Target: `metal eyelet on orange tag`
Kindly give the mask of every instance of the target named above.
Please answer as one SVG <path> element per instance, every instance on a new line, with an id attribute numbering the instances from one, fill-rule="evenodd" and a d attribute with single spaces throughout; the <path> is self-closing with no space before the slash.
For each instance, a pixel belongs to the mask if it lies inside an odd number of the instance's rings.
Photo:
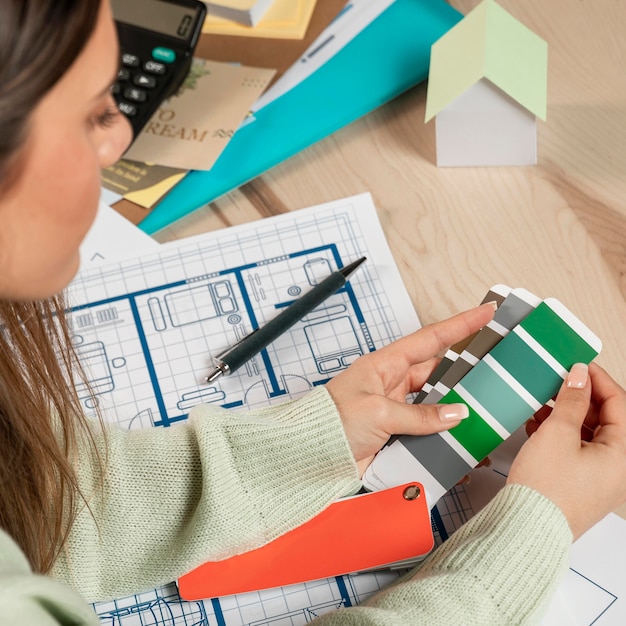
<path id="1" fill-rule="evenodd" d="M 408 485 L 403 492 L 403 497 L 407 500 L 414 500 L 418 498 L 421 494 L 421 490 L 419 486 L 415 485 Z"/>

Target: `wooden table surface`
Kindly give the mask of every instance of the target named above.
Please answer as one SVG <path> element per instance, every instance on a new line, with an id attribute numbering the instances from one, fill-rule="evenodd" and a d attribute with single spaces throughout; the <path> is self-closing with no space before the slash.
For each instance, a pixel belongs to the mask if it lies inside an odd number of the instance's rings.
<path id="1" fill-rule="evenodd" d="M 542 297 L 555 296 L 569 307 L 601 337 L 605 346 L 598 360 L 622 384 L 626 384 L 626 84 L 626 7 L 621 0 L 499 0 L 499 4 L 549 43 L 548 113 L 546 122 L 538 122 L 538 166 L 495 168 L 436 168 L 434 122 L 424 124 L 426 85 L 422 84 L 248 184 L 157 233 L 158 241 L 166 241 L 308 206 L 366 191 L 371 192 L 394 257 L 421 320 L 425 325 L 476 304 L 490 285 L 498 283 L 524 287 Z M 466 14 L 479 0 L 452 0 L 451 4 Z M 619 511 L 626 517 L 626 506 Z"/>

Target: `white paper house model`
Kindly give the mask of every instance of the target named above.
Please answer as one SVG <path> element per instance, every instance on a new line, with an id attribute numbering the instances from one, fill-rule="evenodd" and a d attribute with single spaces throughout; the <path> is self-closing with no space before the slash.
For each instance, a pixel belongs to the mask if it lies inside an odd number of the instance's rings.
<path id="1" fill-rule="evenodd" d="M 547 43 L 514 18 L 492 0 L 484 0 L 451 29 L 433 44 L 431 51 L 425 122 L 435 117 L 437 166 L 493 166 L 534 165 L 537 161 L 536 117 L 545 120 L 547 105 Z"/>

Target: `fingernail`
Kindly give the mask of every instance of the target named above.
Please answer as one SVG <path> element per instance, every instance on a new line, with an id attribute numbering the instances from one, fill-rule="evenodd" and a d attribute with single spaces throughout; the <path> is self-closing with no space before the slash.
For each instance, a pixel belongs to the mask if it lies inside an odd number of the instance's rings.
<path id="1" fill-rule="evenodd" d="M 497 311 L 498 307 L 498 305 L 497 301 L 493 300 L 494 301 L 489 301 L 484 304 L 490 304 L 494 311 Z"/>
<path id="2" fill-rule="evenodd" d="M 443 404 L 438 406 L 438 412 L 441 420 L 445 422 L 462 420 L 468 418 L 470 414 L 468 406 L 459 402 L 458 404 Z"/>
<path id="3" fill-rule="evenodd" d="M 588 379 L 588 366 L 584 363 L 577 363 L 572 366 L 566 380 L 566 386 L 569 388 L 581 389 L 585 387 Z"/>

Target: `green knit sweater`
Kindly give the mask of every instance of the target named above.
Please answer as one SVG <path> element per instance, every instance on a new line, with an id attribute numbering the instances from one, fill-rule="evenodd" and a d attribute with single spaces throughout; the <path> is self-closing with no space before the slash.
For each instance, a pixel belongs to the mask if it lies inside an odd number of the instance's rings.
<path id="1" fill-rule="evenodd" d="M 129 595 L 167 583 L 209 559 L 214 560 L 258 547 L 309 519 L 339 497 L 358 491 L 360 482 L 334 403 L 322 387 L 300 400 L 265 409 L 238 413 L 208 406 L 194 408 L 187 423 L 169 428 L 134 431 L 108 430 L 97 435 L 103 452 L 106 435 L 107 469 L 104 478 L 94 457 L 85 448 L 77 474 L 89 504 L 74 523 L 67 547 L 48 578 L 33 575 L 23 555 L 9 537 L 0 531 L 0 623 L 38 626 L 98 624 L 88 602 Z M 529 624 L 537 621 L 566 566 L 572 535 L 561 511 L 540 494 L 519 485 L 504 488 L 487 507 L 420 564 L 418 568 L 362 606 L 336 611 L 317 619 L 318 624 Z"/>

